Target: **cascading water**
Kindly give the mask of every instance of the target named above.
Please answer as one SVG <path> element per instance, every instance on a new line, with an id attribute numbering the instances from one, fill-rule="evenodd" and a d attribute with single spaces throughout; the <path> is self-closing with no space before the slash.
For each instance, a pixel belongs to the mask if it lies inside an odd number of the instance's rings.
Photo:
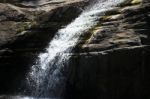
<path id="1" fill-rule="evenodd" d="M 116 6 L 124 1 L 125 0 L 102 0 L 104 1 L 99 1 L 95 4 L 89 7 L 77 18 L 70 24 L 64 28 L 59 30 L 56 34 L 55 36 L 49 44 L 50 45 L 46 48 L 46 52 L 40 54 L 38 59 L 36 65 L 33 65 L 29 74 L 27 78 L 29 85 L 32 91 L 32 95 L 38 97 L 60 97 L 62 96 L 65 89 L 66 80 L 67 80 L 65 70 L 67 65 L 66 65 L 69 60 L 70 56 L 65 52 L 69 53 L 71 52 L 73 47 L 71 46 L 75 46 L 77 44 L 78 40 L 80 37 L 80 35 L 84 33 L 97 24 L 98 20 L 100 17 L 100 15 L 105 14 L 105 12 L 110 10 L 114 8 Z"/>

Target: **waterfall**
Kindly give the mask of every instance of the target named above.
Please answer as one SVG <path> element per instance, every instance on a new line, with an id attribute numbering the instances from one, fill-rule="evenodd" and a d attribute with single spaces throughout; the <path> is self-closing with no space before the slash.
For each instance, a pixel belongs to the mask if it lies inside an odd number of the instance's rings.
<path id="1" fill-rule="evenodd" d="M 85 9 L 83 13 L 72 22 L 64 28 L 63 28 L 59 30 L 58 31 L 54 37 L 50 42 L 49 45 L 44 53 L 40 53 L 37 60 L 36 59 L 36 64 L 32 66 L 28 76 L 27 75 L 27 80 L 29 84 L 29 88 L 30 86 L 32 91 L 33 96 L 42 97 L 60 97 L 62 96 L 65 89 L 65 86 L 67 78 L 66 79 L 67 72 L 65 72 L 67 67 L 66 67 L 70 57 L 68 53 L 70 53 L 75 45 L 77 44 L 81 34 L 85 33 L 86 32 L 98 23 L 98 21 L 101 15 L 105 14 L 105 12 L 114 8 L 119 4 L 123 2 L 125 0 L 102 0 L 104 1 L 99 1 L 95 4 L 91 6 L 87 7 L 87 9 Z"/>

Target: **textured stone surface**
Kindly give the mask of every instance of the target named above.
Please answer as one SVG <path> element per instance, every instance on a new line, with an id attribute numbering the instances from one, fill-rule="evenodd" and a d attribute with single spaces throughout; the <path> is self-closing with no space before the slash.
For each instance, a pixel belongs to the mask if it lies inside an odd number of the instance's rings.
<path id="1" fill-rule="evenodd" d="M 150 46 L 149 48 L 150 40 L 150 0 L 128 0 L 116 8 L 107 12 L 104 16 L 100 16 L 100 22 L 81 37 L 78 44 L 74 50 L 74 52 L 70 61 L 69 68 L 67 88 L 67 95 L 68 99 L 128 99 L 149 99 L 150 89 L 149 80 L 150 82 L 150 67 Z M 50 40 L 58 29 L 62 27 L 71 21 L 81 13 L 82 9 L 81 9 L 86 3 L 82 1 L 66 0 L 68 2 L 62 3 L 55 3 L 52 7 L 51 4 L 38 5 L 34 5 L 16 4 L 17 6 L 9 4 L 0 4 L 0 72 L 0 86 L 0 94 L 9 94 L 15 92 L 17 87 L 21 82 L 22 79 L 25 78 L 26 73 L 29 68 L 28 65 L 32 64 L 37 56 L 38 53 L 44 50 Z M 71 14 L 72 10 L 76 14 Z"/>
<path id="2" fill-rule="evenodd" d="M 81 46 L 79 46 L 82 52 L 83 51 L 87 51 L 89 52 L 94 51 L 98 51 L 106 49 L 115 48 L 120 48 L 124 47 L 146 45 L 150 43 L 149 38 L 149 29 L 150 24 L 149 9 L 149 3 L 141 3 L 139 4 L 134 4 L 121 7 L 118 8 L 114 10 L 110 11 L 104 16 L 99 16 L 103 18 L 101 18 L 99 23 L 88 33 L 87 32 L 87 36 L 83 36 L 83 42 L 81 42 Z"/>
<path id="3" fill-rule="evenodd" d="M 16 6 L 11 4 L 1 3 L 0 4 L 0 79 L 1 77 L 0 84 L 0 94 L 12 94 L 18 91 L 23 91 L 22 88 L 17 86 L 22 86 L 22 80 L 26 80 L 25 79 L 26 74 L 29 69 L 29 65 L 33 64 L 34 60 L 36 59 L 39 52 L 43 51 L 57 30 L 58 29 L 67 24 L 70 22 L 82 12 L 82 8 L 84 5 L 83 1 L 78 0 L 76 1 L 72 1 L 66 0 L 66 2 L 64 3 L 60 3 L 54 4 L 51 6 L 52 4 L 46 4 L 42 6 L 34 7 L 22 5 Z M 24 84 L 23 87 L 25 87 Z"/>
<path id="4" fill-rule="evenodd" d="M 137 0 L 131 0 L 125 3 L 124 3 L 118 8 L 108 12 L 105 16 L 101 16 L 100 22 L 87 33 L 81 37 L 79 44 L 77 46 L 70 62 L 70 68 L 68 84 L 68 92 L 70 92 L 70 96 L 69 99 L 84 99 L 84 98 L 89 99 L 144 99 L 149 99 L 150 89 L 150 85 L 149 83 L 150 79 L 149 75 L 150 67 L 149 69 L 150 63 L 150 46 L 149 48 L 150 40 L 150 15 L 149 17 L 150 9 L 150 2 L 146 0 L 141 1 Z"/>
<path id="5" fill-rule="evenodd" d="M 150 89 L 150 72 L 149 74 L 150 68 L 150 46 L 149 48 L 150 40 L 150 14 L 149 16 L 150 10 L 150 3 L 148 0 L 144 0 L 141 2 L 138 0 L 132 0 L 123 4 L 119 7 L 108 12 L 106 15 L 99 19 L 101 21 L 87 33 L 83 36 L 82 36 L 80 41 L 70 61 L 69 72 L 68 88 L 68 92 L 70 92 L 70 96 L 69 99 L 84 99 L 84 98 L 89 99 L 144 99 L 149 99 Z"/>
<path id="6" fill-rule="evenodd" d="M 149 98 L 150 90 L 149 92 L 150 84 L 149 86 L 150 81 L 149 74 L 150 76 L 149 69 L 150 62 L 149 64 L 150 54 L 150 47 L 142 46 L 138 46 L 136 47 L 130 47 L 105 51 L 97 52 L 92 52 L 86 53 L 74 54 L 70 62 L 70 68 L 68 84 L 68 91 L 70 96 L 69 99 L 84 99 L 82 98 L 91 99 L 127 99 L 125 98 L 134 99 L 132 98 L 140 99 L 144 98 L 148 99 Z"/>

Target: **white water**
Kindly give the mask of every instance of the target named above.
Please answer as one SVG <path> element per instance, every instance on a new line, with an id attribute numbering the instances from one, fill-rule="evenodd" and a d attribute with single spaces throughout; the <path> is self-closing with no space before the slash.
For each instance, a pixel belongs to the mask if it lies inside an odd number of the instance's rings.
<path id="1" fill-rule="evenodd" d="M 41 97 L 39 96 L 46 97 L 48 96 L 53 97 L 61 97 L 62 94 L 65 89 L 66 76 L 67 74 L 65 73 L 66 69 L 67 63 L 70 57 L 66 54 L 64 53 L 66 52 L 68 53 L 72 51 L 72 46 L 74 46 L 77 44 L 78 40 L 80 37 L 80 35 L 84 33 L 97 24 L 97 20 L 101 17 L 99 16 L 103 14 L 107 11 L 112 9 L 120 3 L 121 3 L 125 0 L 107 0 L 103 2 L 101 1 L 100 1 L 90 7 L 89 7 L 77 18 L 70 24 L 65 27 L 65 28 L 58 30 L 58 31 L 55 36 L 51 41 L 46 49 L 47 50 L 43 53 L 39 54 L 37 61 L 37 64 L 32 66 L 31 70 L 28 77 L 27 78 L 29 82 L 32 92 L 33 95 L 36 96 Z"/>

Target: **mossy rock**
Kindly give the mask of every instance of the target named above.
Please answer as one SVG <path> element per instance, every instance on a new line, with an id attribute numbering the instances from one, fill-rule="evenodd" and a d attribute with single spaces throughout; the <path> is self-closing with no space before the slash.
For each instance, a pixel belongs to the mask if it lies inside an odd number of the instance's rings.
<path id="1" fill-rule="evenodd" d="M 139 4 L 143 1 L 141 0 L 132 0 L 131 3 L 132 4 Z"/>
<path id="2" fill-rule="evenodd" d="M 20 22 L 22 23 L 17 23 L 18 26 L 17 33 L 20 33 L 27 30 L 32 28 L 36 26 L 38 24 L 35 22 Z"/>
<path id="3" fill-rule="evenodd" d="M 118 5 L 121 7 L 134 5 L 142 3 L 142 0 L 127 0 L 125 1 Z"/>

